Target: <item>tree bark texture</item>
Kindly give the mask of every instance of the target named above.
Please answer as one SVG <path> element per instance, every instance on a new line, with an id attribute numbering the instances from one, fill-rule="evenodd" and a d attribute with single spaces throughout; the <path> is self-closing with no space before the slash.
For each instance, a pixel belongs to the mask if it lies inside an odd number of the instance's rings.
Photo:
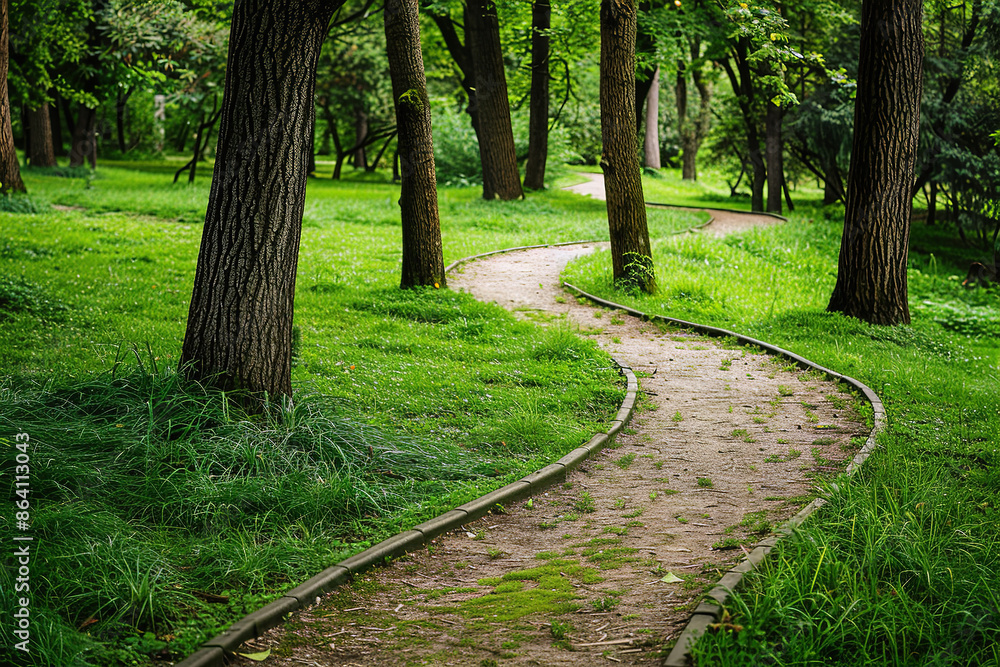
<path id="1" fill-rule="evenodd" d="M 214 172 L 180 364 L 188 378 L 210 383 L 222 389 L 290 396 L 293 303 L 308 161 L 315 121 L 314 96 L 317 61 L 332 13 L 342 3 L 311 0 L 256 2 L 237 0 L 234 7 L 225 87 Z"/>
<path id="2" fill-rule="evenodd" d="M 81 104 L 73 131 L 69 167 L 82 167 L 86 160 L 92 169 L 96 168 L 96 111 Z"/>
<path id="3" fill-rule="evenodd" d="M 20 167 L 16 153 L 12 129 L 12 120 L 7 81 L 7 77 L 9 65 L 9 21 L 8 0 L 0 0 L 0 193 L 5 194 L 11 192 L 25 192 L 26 189 L 20 174 Z"/>
<path id="4" fill-rule="evenodd" d="M 427 286 L 442 287 L 446 284 L 437 197 L 430 108 L 420 40 L 418 0 L 385 0 L 384 23 L 398 134 L 397 144 L 401 170 L 401 193 L 399 201 L 402 221 L 402 264 L 401 287 Z"/>
<path id="5" fill-rule="evenodd" d="M 30 167 L 55 167 L 56 163 L 52 132 L 50 112 L 48 103 L 45 103 L 38 108 L 29 112 L 29 124 L 31 136 L 31 149 L 29 159 Z"/>
<path id="6" fill-rule="evenodd" d="M 783 166 L 783 146 L 781 130 L 782 124 L 782 113 L 781 108 L 768 100 L 766 112 L 765 156 L 766 160 L 767 196 L 767 211 L 778 214 L 782 214 L 782 186 L 784 181 Z"/>
<path id="7" fill-rule="evenodd" d="M 913 180 L 918 144 L 924 44 L 921 26 L 922 3 L 918 0 L 864 0 L 862 7 L 859 63 L 852 156 L 848 179 L 848 193 L 837 280 L 828 309 L 875 324 L 892 325 L 910 323 L 906 269 Z"/>
<path id="8" fill-rule="evenodd" d="M 655 292 L 655 281 L 635 135 L 635 64 L 636 8 L 634 0 L 602 0 L 600 14 L 601 27 L 600 96 L 602 139 L 603 146 L 601 164 L 605 180 L 614 279 L 616 284 L 626 287 L 634 287 L 649 293 Z"/>
<path id="9" fill-rule="evenodd" d="M 524 184 L 526 188 L 537 190 L 544 188 L 544 180 L 547 157 L 549 112 L 549 70 L 550 38 L 547 32 L 550 28 L 551 8 L 548 0 L 535 0 L 532 12 L 532 55 L 530 101 L 529 106 L 529 145 Z"/>
<path id="10" fill-rule="evenodd" d="M 659 138 L 658 130 L 659 126 L 659 82 L 660 70 L 658 65 L 653 74 L 646 101 L 644 148 L 644 164 L 646 168 L 661 169 Z"/>
<path id="11" fill-rule="evenodd" d="M 509 104 L 496 9 L 491 0 L 469 0 L 466 16 L 466 38 L 471 50 L 475 77 L 476 98 L 478 115 L 480 152 L 483 175 L 483 199 L 513 200 L 523 197 L 512 130 Z"/>

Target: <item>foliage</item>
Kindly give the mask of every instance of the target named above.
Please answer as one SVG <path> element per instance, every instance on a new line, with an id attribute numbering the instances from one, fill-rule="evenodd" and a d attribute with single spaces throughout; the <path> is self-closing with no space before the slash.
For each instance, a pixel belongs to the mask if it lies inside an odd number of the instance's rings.
<path id="1" fill-rule="evenodd" d="M 467 186 L 481 184 L 482 178 L 482 169 L 477 138 L 465 114 L 458 111 L 450 104 L 436 103 L 432 108 L 432 119 L 436 174 L 438 182 L 444 185 Z"/>
<path id="2" fill-rule="evenodd" d="M 87 36 L 84 26 L 94 17 L 90 0 L 13 0 L 10 4 L 10 59 L 8 77 L 12 105 L 25 104 L 34 109 L 51 99 L 50 92 L 53 88 L 66 98 L 81 101 L 87 99 L 82 91 L 72 84 L 69 70 L 79 67 L 80 60 L 88 53 Z"/>

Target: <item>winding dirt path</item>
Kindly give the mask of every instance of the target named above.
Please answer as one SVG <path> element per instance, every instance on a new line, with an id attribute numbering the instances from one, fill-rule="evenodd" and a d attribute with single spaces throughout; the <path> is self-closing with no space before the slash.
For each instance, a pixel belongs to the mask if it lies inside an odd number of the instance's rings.
<path id="1" fill-rule="evenodd" d="M 852 454 L 851 437 L 868 434 L 851 406 L 853 400 L 835 385 L 763 354 L 576 302 L 561 289 L 560 272 L 570 259 L 595 250 L 591 244 L 517 251 L 476 261 L 449 278 L 451 286 L 514 311 L 517 316 L 552 325 L 569 326 L 592 338 L 638 374 L 646 400 L 616 444 L 574 471 L 563 485 L 436 539 L 431 547 L 371 572 L 247 646 L 247 651 L 274 649 L 268 665 L 591 665 L 599 663 L 651 664 L 683 628 L 701 592 L 774 526 L 795 513 L 812 487 L 811 476 L 835 472 Z M 773 219 L 734 214 L 721 227 L 726 232 Z"/>

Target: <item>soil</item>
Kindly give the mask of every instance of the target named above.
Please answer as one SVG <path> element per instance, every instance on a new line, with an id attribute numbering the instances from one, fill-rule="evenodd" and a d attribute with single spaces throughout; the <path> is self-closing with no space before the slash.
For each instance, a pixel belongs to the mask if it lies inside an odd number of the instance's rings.
<path id="1" fill-rule="evenodd" d="M 272 649 L 267 665 L 592 665 L 596 663 L 653 664 L 679 635 L 703 591 L 810 498 L 818 476 L 836 474 L 855 453 L 852 437 L 868 435 L 850 394 L 832 382 L 763 353 L 580 303 L 562 290 L 559 275 L 566 262 L 596 246 L 583 244 L 500 254 L 471 263 L 449 278 L 450 286 L 511 309 L 517 316 L 545 323 L 565 323 L 590 336 L 638 375 L 643 398 L 636 415 L 614 444 L 570 474 L 564 484 L 436 539 L 429 547 L 362 576 L 243 648 L 247 653 Z M 752 225 L 778 223 L 771 217 L 712 212 L 716 219 L 699 233 L 728 233 Z"/>

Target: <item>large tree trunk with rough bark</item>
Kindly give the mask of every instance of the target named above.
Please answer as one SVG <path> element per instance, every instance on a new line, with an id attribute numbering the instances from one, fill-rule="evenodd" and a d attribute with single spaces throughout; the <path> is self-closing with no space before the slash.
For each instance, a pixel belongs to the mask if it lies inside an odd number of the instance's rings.
<path id="1" fill-rule="evenodd" d="M 401 287 L 428 286 L 445 287 L 445 279 L 442 244 L 438 208 L 430 110 L 421 47 L 417 0 L 385 0 L 384 23 L 398 134 L 397 146 L 401 168 L 401 193 L 399 201 L 402 219 L 402 264 Z"/>
<path id="2" fill-rule="evenodd" d="M 96 168 L 96 111 L 81 104 L 73 131 L 69 167 L 82 167 L 86 160 L 92 169 Z"/>
<path id="3" fill-rule="evenodd" d="M 544 180 L 547 157 L 549 110 L 549 64 L 550 38 L 547 32 L 550 28 L 551 8 L 548 0 L 535 0 L 532 13 L 532 50 L 531 81 L 529 114 L 529 145 L 524 184 L 526 188 L 537 190 L 544 188 Z"/>
<path id="4" fill-rule="evenodd" d="M 913 178 L 918 144 L 924 44 L 921 24 L 922 4 L 919 0 L 864 0 L 862 7 L 860 48 L 854 131 L 845 220 L 836 285 L 828 309 L 875 324 L 892 325 L 910 323 L 906 272 Z"/>
<path id="5" fill-rule="evenodd" d="M 508 96 L 496 8 L 491 0 L 469 0 L 466 16 L 466 38 L 472 52 L 479 126 L 478 133 L 483 174 L 483 199 L 513 200 L 523 197 L 512 130 Z"/>
<path id="6" fill-rule="evenodd" d="M 660 71 L 658 65 L 653 74 L 646 101 L 645 127 L 644 144 L 644 166 L 652 169 L 661 169 L 658 127 L 659 119 L 659 81 Z"/>
<path id="7" fill-rule="evenodd" d="M 185 376 L 228 390 L 237 390 L 255 397 L 246 404 L 256 408 L 264 391 L 269 397 L 290 396 L 293 304 L 298 252 L 315 116 L 314 96 L 317 62 L 332 14 L 341 3 L 318 0 L 293 0 L 258 2 L 238 0 L 234 5 L 225 88 L 214 172 L 180 364 Z"/>
<path id="8" fill-rule="evenodd" d="M 26 189 L 22 180 L 12 132 L 11 113 L 7 82 L 7 76 L 9 64 L 9 38 L 8 34 L 9 22 L 8 0 L 0 0 L 0 193 L 19 192 L 25 192 Z"/>
<path id="9" fill-rule="evenodd" d="M 29 124 L 31 137 L 29 161 L 30 167 L 56 167 L 56 160 L 52 132 L 50 112 L 48 102 L 38 108 L 29 112 Z"/>
<path id="10" fill-rule="evenodd" d="M 601 166 L 604 171 L 614 280 L 616 285 L 626 288 L 637 288 L 648 293 L 655 292 L 655 280 L 640 173 L 635 132 L 635 65 L 636 9 L 634 0 L 602 0 L 600 12 L 601 30 L 600 95 L 602 139 L 603 146 Z"/>
<path id="11" fill-rule="evenodd" d="M 765 147 L 767 187 L 767 211 L 778 214 L 782 214 L 782 186 L 784 181 L 783 164 L 783 147 L 781 131 L 782 121 L 782 109 L 769 100 L 767 103 Z"/>

